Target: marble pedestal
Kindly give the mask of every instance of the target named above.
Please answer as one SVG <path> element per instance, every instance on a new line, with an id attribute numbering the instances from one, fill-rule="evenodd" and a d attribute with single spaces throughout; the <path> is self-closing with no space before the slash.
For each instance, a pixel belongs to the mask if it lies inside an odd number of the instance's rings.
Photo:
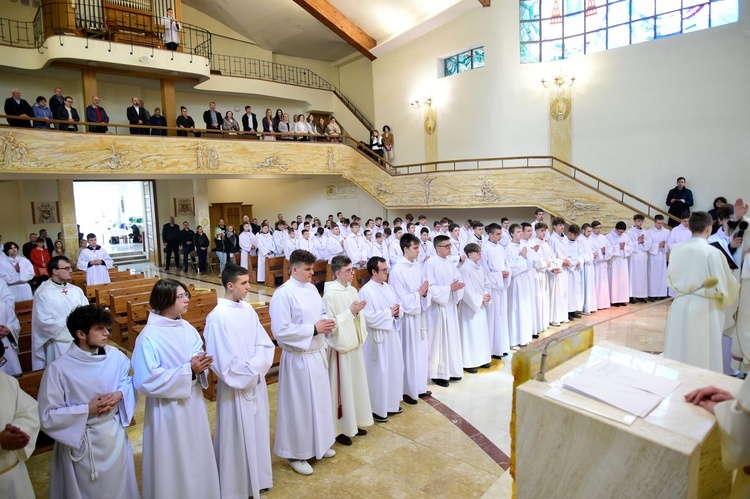
<path id="1" fill-rule="evenodd" d="M 737 393 L 741 382 L 733 378 L 613 344 L 602 343 L 546 373 L 548 382 L 529 381 L 518 387 L 516 394 L 516 498 L 664 498 L 729 497 L 732 475 L 722 468 L 719 436 L 714 417 L 706 411 L 684 401 L 684 394 L 696 388 L 712 385 Z M 680 380 L 682 384 L 646 417 L 627 425 L 547 397 L 545 393 L 559 385 L 562 377 L 578 368 L 606 358 L 648 372 Z M 578 402 L 593 410 L 610 410 L 603 403 L 580 396 Z"/>

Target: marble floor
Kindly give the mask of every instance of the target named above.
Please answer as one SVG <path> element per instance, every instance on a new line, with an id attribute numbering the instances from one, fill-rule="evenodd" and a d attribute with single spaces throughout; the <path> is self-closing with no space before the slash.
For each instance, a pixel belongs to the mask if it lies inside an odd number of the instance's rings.
<path id="1" fill-rule="evenodd" d="M 274 487 L 262 497 L 356 497 L 360 498 L 379 497 L 472 497 L 503 498 L 511 496 L 512 479 L 507 471 L 510 452 L 509 426 L 511 411 L 512 377 L 510 366 L 512 354 L 501 361 L 495 360 L 491 368 L 472 374 L 465 373 L 463 379 L 447 388 L 429 385 L 433 395 L 413 406 L 403 403 L 404 413 L 390 417 L 388 422 L 367 428 L 368 435 L 355 438 L 352 446 L 334 445 L 338 453 L 334 458 L 313 462 L 314 474 L 308 477 L 298 475 L 281 459 L 273 457 Z M 541 337 L 584 323 L 595 325 L 595 341 L 607 341 L 643 351 L 657 353 L 663 350 L 668 304 L 658 302 L 603 310 L 559 328 L 552 328 Z M 48 497 L 48 477 L 51 452 L 32 457 L 28 464 L 37 498 Z M 218 276 L 157 271 L 150 263 L 133 267 L 148 274 L 173 277 L 198 287 L 221 289 Z M 136 413 L 136 424 L 128 429 L 135 456 L 137 475 L 140 481 L 141 443 L 144 399 L 140 396 Z M 253 285 L 249 301 L 269 301 L 273 289 Z M 270 385 L 272 439 L 274 434 L 277 386 Z M 216 403 L 205 401 L 213 427 Z"/>

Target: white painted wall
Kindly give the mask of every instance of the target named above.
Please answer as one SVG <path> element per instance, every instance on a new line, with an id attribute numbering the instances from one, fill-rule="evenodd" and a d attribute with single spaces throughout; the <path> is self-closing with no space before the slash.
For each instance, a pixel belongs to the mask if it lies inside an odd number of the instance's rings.
<path id="1" fill-rule="evenodd" d="M 0 213 L 5 214 L 0 221 L 0 233 L 3 243 L 10 241 L 16 242 L 19 246 L 28 241 L 28 233 L 37 232 L 41 229 L 47 229 L 49 237 L 54 240 L 58 232 L 62 230 L 61 224 L 33 224 L 31 203 L 42 201 L 58 201 L 56 180 L 19 181 L 6 181 L 0 182 Z"/>
<path id="2" fill-rule="evenodd" d="M 422 114 L 407 105 L 413 97 L 432 96 L 438 111 L 439 159 L 549 154 L 547 94 L 538 81 L 561 72 L 578 77 L 573 89 L 573 163 L 661 207 L 668 189 L 674 186 L 676 176 L 685 176 L 695 195 L 697 208 L 709 209 L 714 196 L 750 196 L 750 176 L 739 173 L 750 159 L 750 127 L 744 90 L 750 80 L 750 21 L 746 13 L 750 10 L 750 0 L 741 0 L 741 21 L 736 24 L 581 57 L 559 63 L 521 65 L 518 57 L 518 2 L 494 2 L 492 7 L 474 11 L 373 62 L 373 81 L 376 121 L 390 124 L 397 139 L 396 163 L 404 164 L 424 160 Z M 487 67 L 438 80 L 437 59 L 479 45 L 485 45 Z"/>

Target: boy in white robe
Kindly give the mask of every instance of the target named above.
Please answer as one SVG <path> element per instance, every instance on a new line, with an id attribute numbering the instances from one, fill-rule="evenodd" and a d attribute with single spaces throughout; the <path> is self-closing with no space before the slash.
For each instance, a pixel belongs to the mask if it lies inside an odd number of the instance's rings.
<path id="1" fill-rule="evenodd" d="M 598 310 L 607 309 L 611 306 L 610 296 L 609 273 L 609 261 L 612 256 L 612 247 L 607 237 L 601 234 L 601 224 L 598 220 L 591 223 L 593 233 L 590 238 L 596 252 L 594 261 L 596 299 L 596 305 Z"/>
<path id="2" fill-rule="evenodd" d="M 375 233 L 374 240 L 372 247 L 370 251 L 369 258 L 376 257 L 385 258 L 387 249 L 383 243 L 383 234 L 379 232 Z"/>
<path id="3" fill-rule="evenodd" d="M 388 260 L 389 268 L 393 269 L 398 262 L 405 256 L 401 248 L 400 240 L 404 231 L 399 227 L 395 227 L 393 237 L 389 244 L 388 256 L 385 258 Z M 419 240 L 417 239 L 417 240 L 419 244 Z"/>
<path id="4" fill-rule="evenodd" d="M 509 334 L 511 347 L 524 346 L 532 341 L 533 329 L 533 313 L 532 302 L 534 277 L 527 256 L 528 248 L 522 244 L 522 227 L 517 224 L 512 224 L 509 229 L 511 240 L 506 249 L 506 258 L 508 267 L 512 277 L 508 295 Z M 530 231 L 531 225 L 526 223 Z"/>
<path id="5" fill-rule="evenodd" d="M 565 268 L 568 275 L 568 316 L 569 320 L 577 319 L 581 318 L 584 302 L 584 278 L 583 269 L 585 262 L 584 250 L 581 243 L 578 239 L 580 235 L 580 227 L 576 224 L 572 224 L 568 227 L 567 236 L 568 249 L 567 258 L 571 264 Z"/>
<path id="6" fill-rule="evenodd" d="M 15 313 L 15 309 L 10 307 L 6 302 L 0 300 L 0 344 L 2 344 L 5 352 L 2 361 L 0 361 L 0 371 L 12 376 L 15 375 L 20 375 L 22 371 L 16 350 L 18 344 L 20 331 L 21 327 Z"/>
<path id="7" fill-rule="evenodd" d="M 282 220 L 278 220 L 275 224 L 275 229 L 272 236 L 273 237 L 275 252 L 277 254 L 283 254 L 285 250 L 286 241 L 289 236 L 288 229 L 286 223 Z"/>
<path id="8" fill-rule="evenodd" d="M 272 258 L 275 254 L 275 248 L 272 235 L 269 232 L 269 228 L 267 224 L 263 224 L 260 231 L 256 236 L 256 242 L 258 258 L 257 277 L 257 282 L 265 282 L 266 277 L 265 274 L 266 267 L 265 262 L 266 258 Z M 270 278 L 274 278 L 274 276 L 269 276 Z"/>
<path id="9" fill-rule="evenodd" d="M 310 238 L 310 234 L 308 229 L 303 229 L 300 234 L 300 236 L 297 241 L 297 249 L 304 250 L 314 254 L 313 251 L 312 244 Z"/>
<path id="10" fill-rule="evenodd" d="M 95 234 L 90 233 L 87 235 L 88 247 L 82 250 L 77 263 L 77 268 L 86 272 L 86 283 L 89 285 L 109 283 L 110 279 L 108 270 L 114 266 L 114 262 L 105 249 L 97 244 L 97 238 Z"/>
<path id="11" fill-rule="evenodd" d="M 434 247 L 432 241 L 429 236 L 429 230 L 426 226 L 419 232 L 420 242 L 420 247 L 419 260 L 422 264 L 432 256 L 435 252 Z"/>
<path id="12" fill-rule="evenodd" d="M 311 239 L 312 243 L 312 253 L 316 256 L 317 260 L 324 261 L 328 261 L 327 242 L 327 236 L 324 235 L 325 230 L 321 227 L 318 227 L 315 231 L 314 235 Z"/>
<path id="13" fill-rule="evenodd" d="M 628 262 L 628 258 L 633 250 L 630 237 L 625 233 L 626 229 L 626 225 L 623 221 L 618 221 L 614 230 L 606 236 L 612 247 L 612 256 L 610 260 L 610 272 L 609 276 L 610 286 L 610 298 L 612 306 L 618 307 L 622 306 L 626 306 L 629 301 L 630 292 Z"/>
<path id="14" fill-rule="evenodd" d="M 278 405 L 274 453 L 278 456 L 287 459 L 290 465 L 298 474 L 311 475 L 314 469 L 305 461 L 314 457 L 318 459 L 334 457 L 336 453 L 331 447 L 335 440 L 332 406 L 326 361 L 326 347 L 324 335 L 329 334 L 337 324 L 334 320 L 326 318 L 324 304 L 311 280 L 316 256 L 303 250 L 295 250 L 290 256 L 291 278 L 274 292 L 270 304 L 270 312 L 273 336 L 283 350 L 280 363 L 278 390 Z"/>
<path id="15" fill-rule="evenodd" d="M 457 268 L 466 260 L 466 254 L 463 253 L 460 239 L 460 228 L 459 224 L 451 223 L 448 228 L 451 246 L 451 254 L 449 258 Z"/>
<path id="16" fill-rule="evenodd" d="M 365 255 L 364 242 L 364 236 L 360 232 L 360 226 L 358 222 L 352 222 L 350 226 L 350 234 L 345 238 L 344 245 L 345 252 L 352 262 L 355 267 L 364 267 L 366 263 L 367 259 Z"/>
<path id="17" fill-rule="evenodd" d="M 240 250 L 240 266 L 246 269 L 250 269 L 250 256 L 256 247 L 256 237 L 250 229 L 250 223 L 243 224 L 243 231 L 239 234 L 238 239 Z"/>
<path id="18" fill-rule="evenodd" d="M 69 283 L 72 278 L 72 269 L 69 259 L 63 256 L 52 257 L 48 266 L 50 278 L 38 287 L 33 299 L 31 332 L 32 346 L 32 368 L 36 370 L 43 369 L 54 360 L 67 352 L 71 345 L 73 338 L 66 325 L 66 318 L 75 308 L 90 304 L 81 289 Z"/>
<path id="19" fill-rule="evenodd" d="M 297 249 L 297 240 L 296 231 L 290 228 L 288 231 L 288 236 L 284 242 L 284 248 L 283 252 L 286 259 L 289 260 L 290 256 L 293 251 Z"/>
<path id="20" fill-rule="evenodd" d="M 333 257 L 337 255 L 344 254 L 344 239 L 341 235 L 340 226 L 334 225 L 331 230 L 331 235 L 327 238 L 326 245 L 327 259 L 329 263 Z"/>
<path id="21" fill-rule="evenodd" d="M 508 355 L 510 351 L 510 340 L 508 326 L 508 290 L 511 280 L 510 272 L 507 265 L 506 251 L 501 242 L 503 235 L 502 227 L 495 223 L 487 225 L 486 230 L 489 238 L 483 250 L 483 257 L 480 261 L 484 266 L 491 283 L 491 300 L 487 306 L 488 325 L 491 348 L 490 352 L 492 358 L 499 359 Z"/>
<path id="22" fill-rule="evenodd" d="M 38 393 L 39 412 L 42 430 L 56 441 L 53 452 L 50 479 L 50 497 L 64 499 L 74 497 L 104 497 L 139 498 L 132 448 L 125 428 L 129 426 L 135 411 L 136 397 L 130 372 L 130 361 L 123 353 L 107 344 L 112 317 L 107 311 L 92 305 L 75 308 L 67 318 L 67 329 L 71 331 L 74 343 L 67 353 L 50 364 L 45 371 Z"/>
<path id="23" fill-rule="evenodd" d="M 393 289 L 386 281 L 388 274 L 387 262 L 381 257 L 372 257 L 368 262 L 369 281 L 360 289 L 359 298 L 366 303 L 362 313 L 367 334 L 363 350 L 370 400 L 374 418 L 387 419 L 388 414 L 401 412 L 400 403 L 402 399 L 410 404 L 416 404 L 418 400 L 409 398 L 403 394 L 404 378 L 404 369 L 402 345 L 400 333 L 402 312 Z"/>
<path id="24" fill-rule="evenodd" d="M 583 290 L 584 299 L 582 315 L 589 315 L 598 311 L 598 305 L 596 299 L 596 287 L 595 264 L 598 257 L 598 253 L 595 247 L 595 240 L 593 236 L 593 230 L 590 224 L 584 223 L 581 227 L 581 233 L 578 239 L 581 245 L 584 260 L 583 269 Z"/>
<path id="25" fill-rule="evenodd" d="M 568 313 L 568 273 L 565 269 L 572 264 L 567 256 L 568 254 L 568 246 L 567 239 L 564 234 L 564 229 L 565 223 L 563 219 L 555 216 L 552 220 L 553 231 L 549 237 L 550 248 L 553 256 L 553 271 L 549 274 L 550 280 L 550 325 L 557 327 L 564 323 L 569 322 Z"/>
<path id="26" fill-rule="evenodd" d="M 16 302 L 33 299 L 32 291 L 29 283 L 35 276 L 32 263 L 26 258 L 18 254 L 19 246 L 10 240 L 3 245 L 4 253 L 0 255 L 0 276 L 5 282 L 13 295 Z"/>
<path id="27" fill-rule="evenodd" d="M 689 228 L 690 211 L 683 213 L 681 220 L 681 224 L 671 229 L 670 234 L 667 240 L 667 253 L 671 252 L 677 245 L 691 238 L 692 234 Z"/>
<path id="28" fill-rule="evenodd" d="M 709 245 L 706 239 L 711 235 L 712 221 L 711 216 L 704 212 L 693 212 L 689 222 L 693 237 L 675 248 L 671 253 L 668 274 L 669 287 L 679 294 L 670 307 L 665 338 L 664 357 L 718 372 L 724 372 L 722 349 L 722 335 L 724 319 L 723 310 L 737 299 L 739 294 L 739 284 L 732 274 L 725 259 L 720 250 Z M 704 287 L 705 280 L 712 277 L 718 281 L 714 287 Z"/>
<path id="29" fill-rule="evenodd" d="M 464 371 L 471 373 L 477 373 L 479 368 L 489 368 L 491 364 L 491 350 L 487 314 L 487 307 L 491 299 L 490 289 L 491 285 L 483 267 L 480 263 L 482 256 L 482 250 L 476 243 L 469 243 L 464 249 L 467 259 L 459 270 L 462 280 L 465 285 L 462 298 L 458 305 L 458 316 L 461 338 L 461 348 Z"/>
<path id="30" fill-rule="evenodd" d="M 423 266 L 424 275 L 430 286 L 426 309 L 427 326 L 429 345 L 429 378 L 440 387 L 449 387 L 449 381 L 460 381 L 463 372 L 460 332 L 458 321 L 457 306 L 462 297 L 465 285 L 461 280 L 460 274 L 451 261 L 447 258 L 450 254 L 450 238 L 446 236 L 437 236 L 433 242 L 436 254 L 425 262 Z"/>
<path id="31" fill-rule="evenodd" d="M 702 407 L 716 416 L 716 421 L 720 434 L 723 466 L 728 470 L 737 470 L 729 499 L 744 499 L 750 496 L 750 409 L 750 380 L 746 379 L 742 384 L 736 397 L 727 391 L 711 386 L 695 390 L 685 395 L 686 401 Z"/>
<path id="32" fill-rule="evenodd" d="M 0 429 L 0 470 L 4 470 L 0 475 L 0 497 L 7 498 L 34 498 L 34 493 L 31 481 L 25 464 L 34 451 L 40 426 L 37 401 L 23 391 L 15 378 L 0 371 Z M 2 346 L 0 346 L 0 359 L 3 358 Z"/>
<path id="33" fill-rule="evenodd" d="M 544 222 L 540 222 L 534 225 L 534 232 L 535 236 L 529 241 L 528 245 L 530 257 L 535 272 L 534 276 L 536 283 L 535 294 L 534 298 L 536 319 L 535 323 L 539 328 L 534 333 L 531 338 L 537 338 L 541 332 L 549 328 L 550 318 L 550 301 L 549 274 L 553 268 L 553 259 L 551 249 L 546 241 L 547 237 L 547 226 Z"/>
<path id="34" fill-rule="evenodd" d="M 185 285 L 173 279 L 161 279 L 155 284 L 149 300 L 152 310 L 146 326 L 137 337 L 132 358 L 134 387 L 146 397 L 142 445 L 142 491 L 144 499 L 161 499 L 166 497 L 185 498 L 189 497 L 220 498 L 218 474 L 207 412 L 201 388 L 208 388 L 207 372 L 214 358 L 204 352 L 201 337 L 194 327 L 179 317 L 187 311 L 190 296 Z"/>
<path id="35" fill-rule="evenodd" d="M 421 397 L 431 395 L 431 391 L 427 391 L 428 367 L 428 343 L 425 311 L 429 289 L 429 284 L 424 277 L 423 270 L 418 261 L 420 243 L 418 237 L 411 235 L 403 235 L 400 239 L 391 243 L 401 248 L 402 256 L 390 270 L 389 283 L 392 287 L 401 311 L 401 338 L 403 353 L 403 388 L 404 400 L 409 404 Z"/>
<path id="36" fill-rule="evenodd" d="M 667 247 L 667 241 L 670 231 L 664 227 L 664 216 L 658 213 L 654 218 L 654 226 L 647 231 L 647 235 L 651 241 L 651 245 L 648 251 L 648 295 L 650 301 L 667 297 L 667 263 L 666 259 Z"/>
<path id="37" fill-rule="evenodd" d="M 335 280 L 325 283 L 323 300 L 327 316 L 335 319 L 336 325 L 326 339 L 328 346 L 328 369 L 334 427 L 337 442 L 343 445 L 352 445 L 352 436 L 361 436 L 367 433 L 359 427 L 372 425 L 374 417 L 370 401 L 365 363 L 362 349 L 367 335 L 360 313 L 367 303 L 359 300 L 357 291 L 351 284 L 354 271 L 349 258 L 340 254 L 332 260 L 331 267 Z"/>
<path id="38" fill-rule="evenodd" d="M 215 358 L 211 368 L 218 378 L 214 446 L 222 497 L 260 497 L 260 491 L 273 487 L 270 446 L 270 423 L 269 404 L 265 377 L 273 362 L 275 348 L 252 306 L 244 300 L 250 289 L 248 270 L 229 263 L 222 273 L 222 281 L 225 291 L 224 295 L 207 317 L 204 333 L 206 354 Z"/>
<path id="39" fill-rule="evenodd" d="M 628 261 L 630 292 L 631 303 L 639 302 L 646 303 L 648 296 L 648 256 L 652 243 L 651 239 L 647 232 L 642 227 L 645 217 L 639 213 L 633 216 L 634 226 L 629 229 L 627 233 L 630 238 L 633 249 Z"/>

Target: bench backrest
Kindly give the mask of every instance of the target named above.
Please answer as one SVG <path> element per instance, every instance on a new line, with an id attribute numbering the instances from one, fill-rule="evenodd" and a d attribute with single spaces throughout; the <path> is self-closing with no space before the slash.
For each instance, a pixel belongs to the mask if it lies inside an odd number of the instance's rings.
<path id="1" fill-rule="evenodd" d="M 96 304 L 101 307 L 111 307 L 111 304 L 114 298 L 121 296 L 138 293 L 146 292 L 150 293 L 154 285 L 150 280 L 144 279 L 140 279 L 136 280 L 132 280 L 116 283 L 122 286 L 114 289 L 96 289 L 95 295 L 96 297 Z"/>
<path id="2" fill-rule="evenodd" d="M 133 275 L 123 276 L 122 278 L 114 279 L 109 283 L 104 284 L 86 285 L 82 286 L 84 293 L 89 300 L 96 299 L 96 290 L 108 291 L 124 287 L 122 283 L 129 282 L 125 286 L 129 284 L 138 285 L 155 284 L 159 277 L 155 276 L 150 278 L 145 278 L 143 274 L 135 274 Z"/>
<path id="3" fill-rule="evenodd" d="M 15 312 L 20 324 L 19 340 L 18 343 L 19 350 L 18 354 L 22 372 L 28 372 L 32 370 L 32 355 L 31 332 L 32 314 L 33 300 L 20 301 L 15 303 Z"/>
<path id="4" fill-rule="evenodd" d="M 284 282 L 283 275 L 284 277 L 284 264 L 287 260 L 283 257 L 274 257 L 270 258 L 265 258 L 265 285 L 268 287 L 276 288 L 275 277 L 278 273 L 282 275 L 282 282 Z"/>

